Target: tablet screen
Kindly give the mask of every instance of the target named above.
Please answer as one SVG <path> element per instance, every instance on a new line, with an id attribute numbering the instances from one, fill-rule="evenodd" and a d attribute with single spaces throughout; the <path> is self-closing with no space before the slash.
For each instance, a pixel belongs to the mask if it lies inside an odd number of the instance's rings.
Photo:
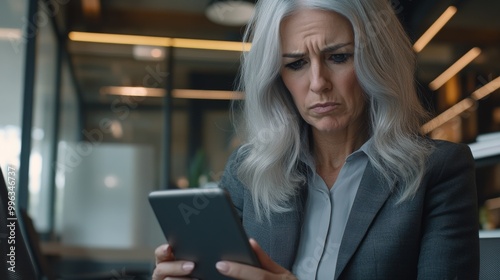
<path id="1" fill-rule="evenodd" d="M 232 204 L 229 194 L 225 190 L 219 188 L 197 189 L 165 190 L 152 192 L 149 196 L 149 200 L 165 236 L 173 251 L 176 259 L 194 261 L 195 267 L 190 276 L 200 279 L 229 279 L 218 272 L 215 267 L 216 262 L 222 260 L 233 261 L 256 266 L 260 266 L 241 224 L 240 219 Z"/>

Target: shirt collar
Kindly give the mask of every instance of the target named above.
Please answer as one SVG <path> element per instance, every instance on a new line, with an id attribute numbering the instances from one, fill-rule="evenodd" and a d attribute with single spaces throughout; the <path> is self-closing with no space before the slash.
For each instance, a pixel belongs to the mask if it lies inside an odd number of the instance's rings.
<path id="1" fill-rule="evenodd" d="M 371 137 L 359 148 L 359 149 L 355 151 L 346 158 L 346 162 L 351 160 L 353 158 L 358 156 L 359 155 L 364 155 L 368 156 L 369 152 L 371 149 L 373 141 Z"/>
<path id="2" fill-rule="evenodd" d="M 350 161 L 355 158 L 359 156 L 364 156 L 362 155 L 368 156 L 369 153 L 372 148 L 373 142 L 373 140 L 371 136 L 363 145 L 352 153 L 346 158 L 346 162 Z M 311 153 L 309 152 L 305 152 L 300 156 L 300 160 L 307 165 L 310 169 L 311 171 L 315 171 L 315 165 L 313 157 Z M 309 151 L 309 149 L 306 150 Z"/>

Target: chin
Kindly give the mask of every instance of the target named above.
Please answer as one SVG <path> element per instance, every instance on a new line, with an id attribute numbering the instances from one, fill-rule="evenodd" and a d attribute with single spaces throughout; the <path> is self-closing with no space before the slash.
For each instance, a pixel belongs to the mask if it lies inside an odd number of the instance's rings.
<path id="1" fill-rule="evenodd" d="M 332 133 L 339 132 L 345 129 L 346 128 L 345 126 L 331 125 L 324 125 L 322 126 L 314 126 L 314 128 L 313 129 L 320 133 Z"/>

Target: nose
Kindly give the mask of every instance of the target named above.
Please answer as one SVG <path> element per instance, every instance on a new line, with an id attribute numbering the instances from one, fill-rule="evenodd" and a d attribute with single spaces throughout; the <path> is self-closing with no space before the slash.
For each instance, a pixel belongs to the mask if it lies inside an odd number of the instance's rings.
<path id="1" fill-rule="evenodd" d="M 320 94 L 321 94 L 331 89 L 332 85 L 328 74 L 328 69 L 326 69 L 326 66 L 321 64 L 322 63 L 312 63 L 310 70 L 310 90 L 315 93 Z"/>

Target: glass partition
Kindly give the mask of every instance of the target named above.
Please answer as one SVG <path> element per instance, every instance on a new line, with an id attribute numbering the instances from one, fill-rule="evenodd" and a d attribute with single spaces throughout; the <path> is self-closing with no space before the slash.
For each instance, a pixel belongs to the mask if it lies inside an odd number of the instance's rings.
<path id="1" fill-rule="evenodd" d="M 75 147 L 79 139 L 80 128 L 79 103 L 75 86 L 75 82 L 71 74 L 69 62 L 66 58 L 62 60 L 61 75 L 61 91 L 60 95 L 61 109 L 59 117 L 59 130 L 57 142 L 57 158 L 55 164 L 56 171 L 55 182 L 56 189 L 55 198 L 55 232 L 60 235 L 62 228 L 62 217 L 64 210 L 63 206 L 64 190 L 68 180 L 72 180 L 73 173 L 73 169 L 77 167 L 78 161 L 78 154 L 70 147 Z"/>
<path id="2" fill-rule="evenodd" d="M 40 20 L 37 35 L 36 50 L 35 73 L 33 116 L 32 139 L 29 174 L 29 213 L 35 224 L 35 227 L 41 232 L 46 232 L 50 230 L 50 215 L 49 211 L 51 202 L 51 192 L 53 184 L 51 176 L 51 172 L 53 165 L 53 150 L 55 122 L 57 90 L 56 86 L 58 71 L 57 67 L 58 63 L 57 58 L 58 45 L 55 31 L 49 20 L 43 21 Z"/>
<path id="3" fill-rule="evenodd" d="M 24 19 L 27 12 L 27 1 L 21 0 L 17 1 L 0 1 L 0 85 L 1 83 L 0 98 L 0 164 L 3 170 L 9 166 L 19 168 L 21 140 L 21 133 L 23 89 L 25 45 L 26 36 L 23 32 L 25 25 Z"/>

